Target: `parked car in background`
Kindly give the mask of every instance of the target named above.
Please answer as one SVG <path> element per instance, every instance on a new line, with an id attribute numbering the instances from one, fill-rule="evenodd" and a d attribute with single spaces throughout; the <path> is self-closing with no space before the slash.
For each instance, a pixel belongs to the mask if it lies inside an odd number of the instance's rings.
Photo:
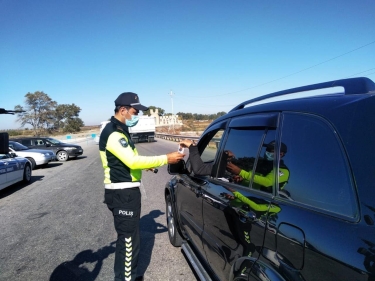
<path id="1" fill-rule="evenodd" d="M 30 182 L 32 173 L 31 163 L 25 158 L 21 157 L 14 157 L 9 154 L 0 154 L 0 190 L 16 183 L 22 181 L 26 183 Z"/>
<path id="2" fill-rule="evenodd" d="M 169 239 L 174 246 L 181 246 L 201 280 L 225 280 L 312 281 L 319 280 L 330 281 L 375 280 L 375 166 L 373 162 L 375 155 L 375 83 L 368 78 L 354 78 L 321 83 L 277 92 L 241 103 L 225 115 L 212 122 L 201 136 L 197 145 L 201 160 L 211 168 L 211 174 L 200 175 L 196 167 L 194 174 L 191 161 L 169 165 L 168 170 L 173 176 L 165 186 L 166 211 Z M 330 88 L 329 94 L 302 98 L 310 92 Z M 298 93 L 292 100 L 288 98 Z"/>
<path id="3" fill-rule="evenodd" d="M 26 183 L 30 182 L 31 180 L 32 171 L 31 164 L 28 159 L 21 157 L 16 157 L 9 154 L 8 139 L 8 133 L 0 133 L 0 190 L 19 182 L 22 181 Z"/>
<path id="4" fill-rule="evenodd" d="M 26 158 L 30 161 L 32 168 L 33 169 L 34 169 L 38 166 L 45 166 L 50 162 L 55 160 L 56 158 L 54 152 L 50 150 L 40 149 L 30 149 L 27 147 L 17 142 L 13 141 L 9 141 L 9 149 L 10 153 L 13 153 L 18 156 Z"/>
<path id="5" fill-rule="evenodd" d="M 83 150 L 81 146 L 73 144 L 60 142 L 60 141 L 53 138 L 47 137 L 25 137 L 21 138 L 15 138 L 10 141 L 15 141 L 20 143 L 25 146 L 32 149 L 41 149 L 50 150 L 54 152 L 58 161 L 66 161 L 70 158 L 75 158 L 83 154 Z"/>

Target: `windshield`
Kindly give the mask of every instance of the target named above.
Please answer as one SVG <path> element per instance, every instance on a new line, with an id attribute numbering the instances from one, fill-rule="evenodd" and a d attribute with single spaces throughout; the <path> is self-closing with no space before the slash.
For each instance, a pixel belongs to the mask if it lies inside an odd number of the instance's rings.
<path id="1" fill-rule="evenodd" d="M 9 141 L 9 147 L 16 151 L 28 150 L 29 148 L 17 142 Z"/>
<path id="2" fill-rule="evenodd" d="M 57 140 L 52 138 L 47 138 L 46 140 L 51 143 L 57 145 L 55 144 L 60 144 L 60 141 Z"/>

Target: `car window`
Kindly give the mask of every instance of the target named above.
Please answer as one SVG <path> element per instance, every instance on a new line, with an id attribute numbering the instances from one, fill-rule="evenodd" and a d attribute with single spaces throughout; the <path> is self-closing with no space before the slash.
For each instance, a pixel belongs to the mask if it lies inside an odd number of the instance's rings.
<path id="1" fill-rule="evenodd" d="M 10 147 L 16 151 L 28 150 L 29 148 L 17 142 L 9 142 L 9 147 Z"/>
<path id="2" fill-rule="evenodd" d="M 51 143 L 55 145 L 61 144 L 59 143 L 61 142 L 53 138 L 47 138 L 46 141 Z"/>
<path id="3" fill-rule="evenodd" d="M 351 174 L 345 154 L 335 131 L 328 122 L 319 117 L 303 114 L 285 113 L 283 117 L 282 135 L 281 140 L 288 145 L 288 150 L 284 158 L 284 160 L 290 172 L 289 180 L 283 189 L 290 199 L 317 208 L 349 217 L 357 216 L 356 198 L 351 178 Z"/>
<path id="4" fill-rule="evenodd" d="M 19 141 L 20 143 L 26 146 L 32 146 L 33 144 L 31 140 L 29 139 L 23 139 Z"/>
<path id="5" fill-rule="evenodd" d="M 225 177 L 230 181 L 243 186 L 267 192 L 272 192 L 272 188 L 275 181 L 273 169 L 273 160 L 268 160 L 264 158 L 266 149 L 265 145 L 275 140 L 275 129 L 259 128 L 231 128 L 228 134 L 228 137 L 223 150 L 234 156 L 230 158 L 227 165 L 227 171 Z M 224 157 L 221 161 L 225 161 Z"/>
<path id="6" fill-rule="evenodd" d="M 212 162 L 214 161 L 217 154 L 218 148 L 222 139 L 224 133 L 224 129 L 219 129 L 219 130 L 211 132 L 206 135 L 211 140 L 206 140 L 206 142 L 208 142 L 201 155 L 201 158 L 203 162 Z"/>

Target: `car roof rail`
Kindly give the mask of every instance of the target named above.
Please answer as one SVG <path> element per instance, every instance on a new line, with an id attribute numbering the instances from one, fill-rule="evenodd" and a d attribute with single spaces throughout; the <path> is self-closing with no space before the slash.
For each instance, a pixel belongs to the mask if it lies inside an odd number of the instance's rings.
<path id="1" fill-rule="evenodd" d="M 261 96 L 244 102 L 238 105 L 228 112 L 232 112 L 237 110 L 242 109 L 247 105 L 260 101 L 275 97 L 301 92 L 316 90 L 327 88 L 336 87 L 343 87 L 345 90 L 345 95 L 360 94 L 371 93 L 371 92 L 375 93 L 375 83 L 371 79 L 364 77 L 360 77 L 356 78 L 353 78 L 337 80 L 315 84 L 294 88 L 289 89 Z"/>

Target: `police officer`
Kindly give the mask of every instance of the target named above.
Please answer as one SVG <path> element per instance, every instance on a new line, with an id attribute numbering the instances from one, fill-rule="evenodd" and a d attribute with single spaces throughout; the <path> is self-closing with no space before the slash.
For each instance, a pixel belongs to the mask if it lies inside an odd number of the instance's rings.
<path id="1" fill-rule="evenodd" d="M 115 114 L 103 130 L 100 136 L 99 145 L 99 151 L 104 171 L 105 202 L 114 215 L 114 225 L 118 236 L 116 244 L 115 261 L 114 263 L 115 281 L 126 281 L 143 280 L 142 276 L 136 277 L 137 271 L 137 267 L 140 245 L 139 222 L 141 210 L 141 195 L 140 190 L 142 169 L 150 169 L 170 163 L 176 163 L 182 159 L 185 155 L 175 152 L 158 156 L 140 156 L 137 151 L 133 143 L 129 134 L 128 128 L 136 125 L 139 117 L 137 116 L 140 110 L 144 111 L 149 109 L 142 105 L 137 94 L 130 92 L 126 92 L 119 95 L 115 102 Z"/>

